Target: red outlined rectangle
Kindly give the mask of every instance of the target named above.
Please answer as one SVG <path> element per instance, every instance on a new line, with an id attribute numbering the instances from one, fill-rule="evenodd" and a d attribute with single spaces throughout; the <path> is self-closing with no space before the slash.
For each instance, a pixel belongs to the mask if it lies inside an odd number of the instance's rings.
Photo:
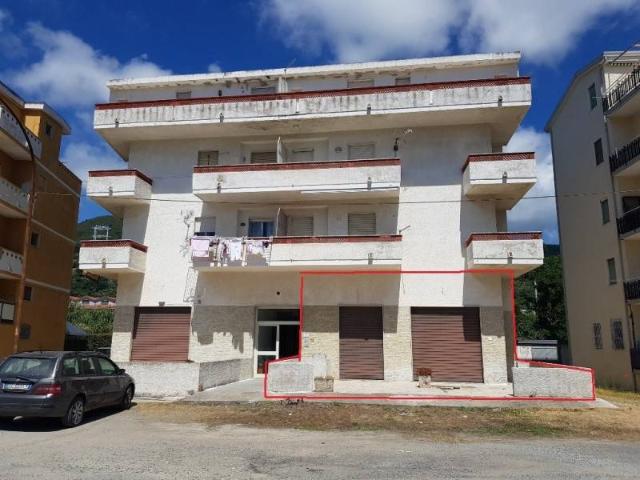
<path id="1" fill-rule="evenodd" d="M 456 400 L 509 402 L 514 401 L 582 402 L 596 401 L 596 390 L 594 370 L 590 368 L 557 364 L 528 360 L 519 358 L 517 348 L 517 325 L 515 305 L 515 275 L 512 269 L 475 269 L 473 270 L 389 270 L 371 271 L 367 270 L 333 271 L 302 271 L 298 274 L 300 279 L 299 286 L 299 355 L 272 360 L 265 361 L 265 374 L 263 380 L 263 397 L 268 400 L 305 400 L 318 401 L 337 400 L 360 401 L 449 401 Z M 270 364 L 294 359 L 298 361 L 302 360 L 304 322 L 304 299 L 305 277 L 320 276 L 394 275 L 437 275 L 435 274 L 451 275 L 480 274 L 487 275 L 508 276 L 511 302 L 511 315 L 513 335 L 512 349 L 514 361 L 536 367 L 559 368 L 564 369 L 589 372 L 591 376 L 592 394 L 590 398 L 574 397 L 536 397 L 498 396 L 470 396 L 384 395 L 367 396 L 339 395 L 307 394 L 287 394 L 279 395 L 268 393 L 268 372 Z"/>

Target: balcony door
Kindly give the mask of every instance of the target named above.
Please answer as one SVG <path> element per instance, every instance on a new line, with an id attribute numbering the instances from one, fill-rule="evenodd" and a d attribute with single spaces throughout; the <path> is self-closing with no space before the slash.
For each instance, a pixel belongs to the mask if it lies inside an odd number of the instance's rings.
<path id="1" fill-rule="evenodd" d="M 274 225 L 274 221 L 269 219 L 250 219 L 248 227 L 248 238 L 264 238 L 273 236 L 275 231 Z"/>

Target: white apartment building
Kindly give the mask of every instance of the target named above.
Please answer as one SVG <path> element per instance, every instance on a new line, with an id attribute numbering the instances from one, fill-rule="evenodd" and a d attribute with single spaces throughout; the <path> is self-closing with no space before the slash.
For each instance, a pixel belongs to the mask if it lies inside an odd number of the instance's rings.
<path id="1" fill-rule="evenodd" d="M 113 360 L 147 366 L 146 374 L 176 382 L 175 390 L 205 388 L 263 374 L 265 361 L 302 353 L 303 359 L 320 356 L 326 363 L 326 374 L 338 379 L 413 380 L 417 368 L 431 368 L 436 381 L 506 384 L 510 376 L 511 303 L 508 270 L 521 274 L 543 263 L 542 238 L 540 232 L 508 232 L 505 214 L 536 182 L 535 158 L 532 152 L 502 153 L 531 103 L 531 80 L 518 74 L 519 53 L 504 53 L 294 68 L 116 80 L 109 82 L 110 102 L 96 106 L 94 129 L 129 163 L 126 170 L 89 172 L 87 195 L 123 220 L 123 240 L 82 242 L 80 269 L 119 280 L 112 350 Z M 305 279 L 303 332 L 299 335 L 300 271 L 359 271 L 358 275 L 323 275 Z M 501 269 L 505 275 L 472 273 L 421 275 L 397 273 L 402 270 L 472 271 L 480 269 Z"/>
<path id="2" fill-rule="evenodd" d="M 640 153 L 640 50 L 623 52 L 607 52 L 577 73 L 548 123 L 547 131 L 551 133 L 567 311 L 570 347 L 574 362 L 594 368 L 599 385 L 637 389 L 640 378 L 640 353 L 637 334 L 640 315 Z"/>

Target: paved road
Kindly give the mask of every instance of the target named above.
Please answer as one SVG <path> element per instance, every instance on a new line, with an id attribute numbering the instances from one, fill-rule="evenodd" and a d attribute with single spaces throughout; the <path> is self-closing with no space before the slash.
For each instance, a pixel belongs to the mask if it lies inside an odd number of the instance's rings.
<path id="1" fill-rule="evenodd" d="M 637 478 L 640 470 L 640 444 L 557 440 L 515 441 L 473 441 L 442 443 L 408 438 L 393 434 L 376 432 L 319 432 L 259 429 L 229 426 L 213 430 L 198 424 L 172 424 L 141 416 L 133 409 L 127 412 L 94 415 L 89 421 L 76 429 L 60 430 L 55 423 L 31 420 L 16 423 L 7 430 L 0 430 L 0 479 L 34 478 L 43 479 L 196 479 L 271 479 L 294 478 L 300 479 L 465 478 L 551 478 L 574 479 L 601 478 Z"/>

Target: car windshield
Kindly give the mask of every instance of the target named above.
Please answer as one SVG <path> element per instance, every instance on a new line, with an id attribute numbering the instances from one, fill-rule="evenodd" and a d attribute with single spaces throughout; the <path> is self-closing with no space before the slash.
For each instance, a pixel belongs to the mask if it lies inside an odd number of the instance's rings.
<path id="1" fill-rule="evenodd" d="M 6 360 L 0 367 L 0 378 L 13 377 L 23 377 L 29 379 L 37 379 L 50 377 L 54 368 L 56 360 L 52 358 L 22 357 L 13 357 Z"/>

